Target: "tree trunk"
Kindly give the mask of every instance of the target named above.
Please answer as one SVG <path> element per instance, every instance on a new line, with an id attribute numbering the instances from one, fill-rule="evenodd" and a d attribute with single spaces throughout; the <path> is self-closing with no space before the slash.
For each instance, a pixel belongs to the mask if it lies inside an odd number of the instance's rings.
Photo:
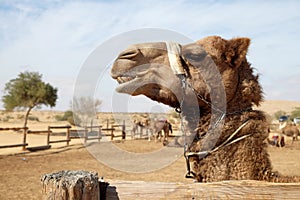
<path id="1" fill-rule="evenodd" d="M 27 127 L 27 123 L 30 112 L 31 111 L 33 107 L 29 107 L 26 113 L 25 118 L 24 127 Z"/>
<path id="2" fill-rule="evenodd" d="M 100 192 L 99 188 L 98 175 L 96 172 L 78 171 L 61 171 L 59 172 L 50 174 L 46 174 L 41 177 L 42 187 L 43 187 L 42 192 L 42 199 L 45 200 L 100 200 Z"/>

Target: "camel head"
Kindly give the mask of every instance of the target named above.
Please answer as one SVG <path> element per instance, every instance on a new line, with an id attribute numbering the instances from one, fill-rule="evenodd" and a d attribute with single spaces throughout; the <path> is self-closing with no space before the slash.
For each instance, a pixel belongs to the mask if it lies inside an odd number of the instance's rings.
<path id="1" fill-rule="evenodd" d="M 119 85 L 117 89 L 118 92 L 125 93 L 132 95 L 144 95 L 154 100 L 176 108 L 180 106 L 180 100 L 182 97 L 182 80 L 178 74 L 183 74 L 188 82 L 194 90 L 187 89 L 184 103 L 188 106 L 193 103 L 195 92 L 203 97 L 206 101 L 210 102 L 212 93 L 217 90 L 221 85 L 224 92 L 228 110 L 234 110 L 243 109 L 250 107 L 254 104 L 258 105 L 262 98 L 262 93 L 261 88 L 258 82 L 258 76 L 253 74 L 253 71 L 246 59 L 247 52 L 250 41 L 248 38 L 235 38 L 230 40 L 226 40 L 217 36 L 211 36 L 190 44 L 174 46 L 175 50 L 171 48 L 171 54 L 169 44 L 164 42 L 137 44 L 133 45 L 119 54 L 113 65 L 111 72 L 111 76 L 118 81 Z M 201 99 L 197 99 L 198 106 L 201 108 L 208 105 Z M 215 84 L 217 79 L 222 84 Z M 216 71 L 210 70 L 214 67 L 218 70 Z"/>

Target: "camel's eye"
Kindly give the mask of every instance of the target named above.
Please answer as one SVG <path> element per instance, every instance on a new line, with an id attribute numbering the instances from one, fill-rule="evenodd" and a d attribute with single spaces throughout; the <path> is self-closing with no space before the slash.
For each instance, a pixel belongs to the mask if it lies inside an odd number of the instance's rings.
<path id="1" fill-rule="evenodd" d="M 192 62 L 192 61 L 195 62 L 199 62 L 203 60 L 206 56 L 208 54 L 204 53 L 197 53 L 199 54 L 192 53 L 188 53 L 183 56 L 189 61 Z"/>

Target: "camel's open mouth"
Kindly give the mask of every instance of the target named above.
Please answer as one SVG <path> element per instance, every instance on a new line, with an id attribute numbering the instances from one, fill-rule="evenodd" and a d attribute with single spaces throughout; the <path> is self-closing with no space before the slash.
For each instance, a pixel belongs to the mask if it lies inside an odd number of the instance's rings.
<path id="1" fill-rule="evenodd" d="M 119 84 L 122 84 L 130 81 L 134 79 L 136 77 L 128 76 L 119 76 L 121 77 L 117 77 L 116 79 Z"/>
<path id="2" fill-rule="evenodd" d="M 123 74 L 125 75 L 120 75 L 116 77 L 113 78 L 116 79 L 119 84 L 116 89 L 116 91 L 122 93 L 133 94 L 135 90 L 139 87 L 140 87 L 139 77 L 136 75 L 131 75 Z"/>

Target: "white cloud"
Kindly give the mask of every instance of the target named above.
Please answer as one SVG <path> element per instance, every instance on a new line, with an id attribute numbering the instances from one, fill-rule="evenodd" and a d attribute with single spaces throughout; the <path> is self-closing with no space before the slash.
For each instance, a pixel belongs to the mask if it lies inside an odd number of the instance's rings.
<path id="1" fill-rule="evenodd" d="M 266 92 L 266 98 L 276 98 L 292 89 L 288 86 L 276 91 L 279 95 L 272 95 L 272 90 L 269 86 L 276 85 L 276 77 L 280 75 L 283 79 L 287 79 L 299 65 L 298 55 L 300 43 L 299 37 L 300 33 L 300 3 L 296 1 L 218 1 L 114 1 L 42 1 L 28 1 L 2 1 L 0 5 L 0 86 L 1 90 L 5 82 L 17 76 L 20 71 L 29 70 L 39 71 L 47 79 L 55 81 L 60 91 L 60 101 L 65 103 L 60 104 L 59 108 L 68 107 L 63 99 L 70 99 L 70 91 L 82 64 L 92 50 L 104 41 L 117 34 L 134 29 L 149 27 L 155 27 L 173 30 L 188 36 L 196 40 L 208 35 L 220 35 L 227 38 L 242 36 L 250 37 L 252 41 L 249 54 L 249 60 L 263 75 L 261 79 Z M 300 94 L 292 95 L 293 100 L 300 100 Z M 299 79 L 294 79 L 297 84 Z"/>

